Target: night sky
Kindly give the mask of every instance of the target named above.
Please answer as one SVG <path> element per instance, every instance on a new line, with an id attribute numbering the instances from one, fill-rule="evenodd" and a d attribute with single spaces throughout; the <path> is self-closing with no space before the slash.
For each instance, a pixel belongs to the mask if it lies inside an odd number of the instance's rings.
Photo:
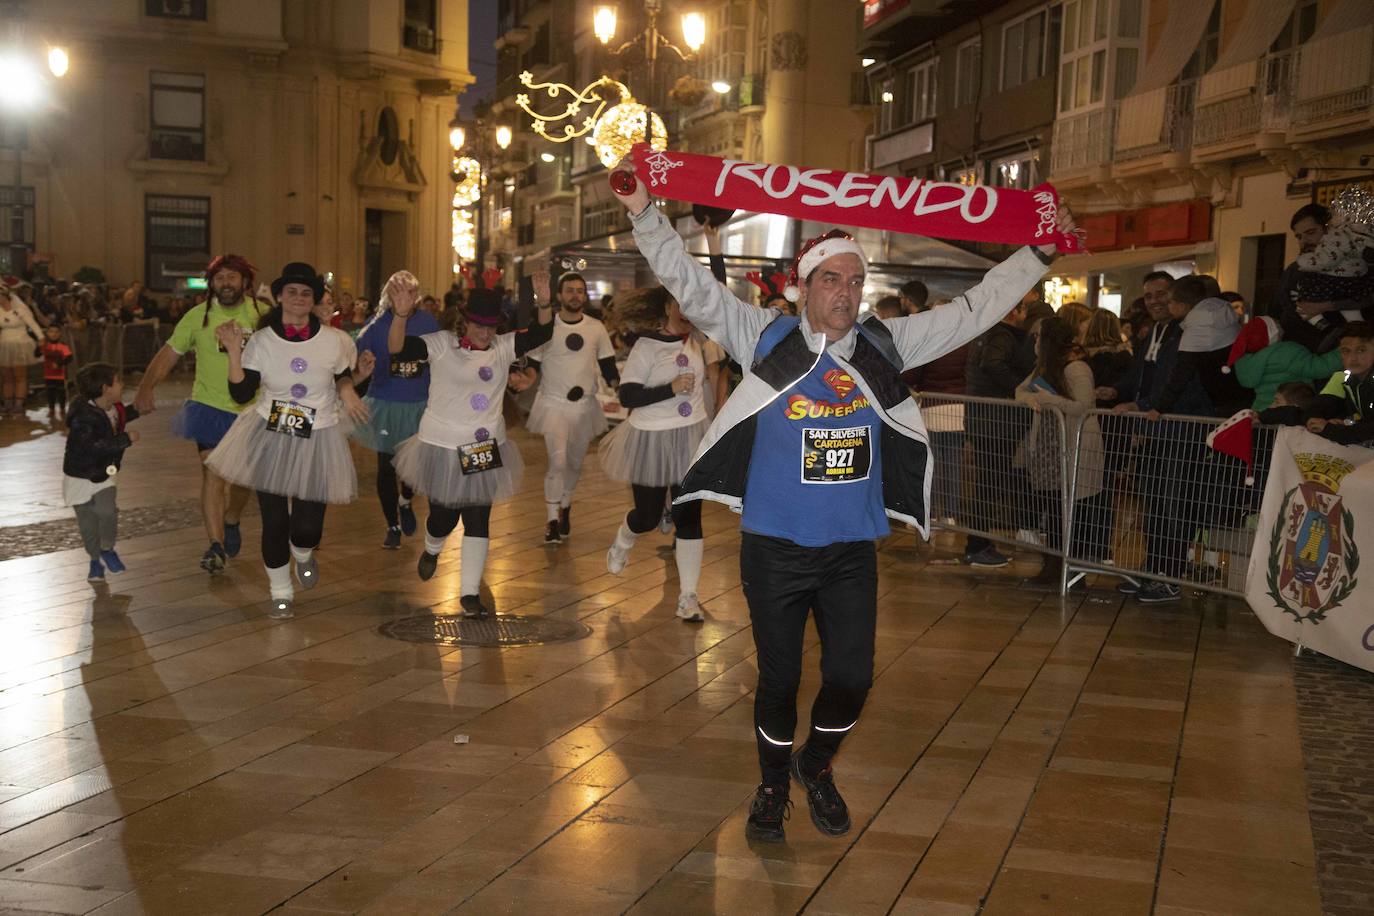
<path id="1" fill-rule="evenodd" d="M 473 107 L 476 103 L 489 97 L 495 89 L 496 53 L 493 45 L 496 38 L 497 18 L 497 3 L 493 2 L 469 3 L 469 67 L 477 81 L 460 96 L 461 117 L 468 118 L 473 116 Z"/>

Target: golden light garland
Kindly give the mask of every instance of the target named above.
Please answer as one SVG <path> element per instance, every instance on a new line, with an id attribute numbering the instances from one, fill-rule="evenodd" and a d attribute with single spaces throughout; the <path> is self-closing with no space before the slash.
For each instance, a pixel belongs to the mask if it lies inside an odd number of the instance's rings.
<path id="1" fill-rule="evenodd" d="M 471 261 L 476 258 L 476 226 L 471 210 L 455 208 L 452 212 L 451 232 L 453 249 L 460 262 Z M 455 274 L 459 271 L 459 265 L 455 264 L 454 269 Z"/>
<path id="2" fill-rule="evenodd" d="M 647 107 L 631 98 L 624 101 L 608 110 L 597 122 L 593 136 L 593 142 L 600 161 L 608 168 L 615 166 L 630 150 L 634 144 L 643 140 Z M 657 113 L 652 113 L 652 149 L 662 150 L 667 148 L 667 134 L 665 124 Z"/>
<path id="3" fill-rule="evenodd" d="M 480 164 L 475 158 L 455 155 L 452 160 L 452 173 L 461 177 L 456 182 L 452 205 L 456 208 L 469 206 L 476 202 L 482 190 L 482 172 Z"/>
<path id="4" fill-rule="evenodd" d="M 610 105 L 634 101 L 628 88 L 618 81 L 603 75 L 580 91 L 566 84 L 554 82 L 536 83 L 528 70 L 519 75 L 520 84 L 531 90 L 542 91 L 551 99 L 557 100 L 564 96 L 571 97 L 560 113 L 546 114 L 536 110 L 531 106 L 529 93 L 519 93 L 515 100 L 518 107 L 533 120 L 532 129 L 539 136 L 554 142 L 566 142 L 594 131 L 603 112 Z M 584 106 L 592 106 L 590 113 L 581 119 L 580 124 L 564 123 L 580 115 Z"/>

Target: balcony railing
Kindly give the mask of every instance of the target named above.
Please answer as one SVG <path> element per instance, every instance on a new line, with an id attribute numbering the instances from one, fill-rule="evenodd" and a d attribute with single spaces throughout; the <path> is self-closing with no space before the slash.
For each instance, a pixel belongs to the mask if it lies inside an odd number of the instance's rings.
<path id="1" fill-rule="evenodd" d="M 1158 138 L 1155 142 L 1133 143 L 1118 136 L 1114 159 L 1118 162 L 1129 161 L 1169 152 L 1187 151 L 1192 145 L 1197 80 L 1190 80 L 1171 85 L 1162 90 L 1163 96 L 1162 116 Z M 1131 100 L 1122 101 L 1123 107 Z"/>
<path id="2" fill-rule="evenodd" d="M 1194 117 L 1193 144 L 1199 146 L 1236 140 L 1263 132 L 1282 132 L 1288 127 L 1290 116 L 1297 57 L 1291 51 L 1263 57 L 1257 60 L 1249 92 L 1207 104 L 1199 105 Z"/>
<path id="3" fill-rule="evenodd" d="M 1114 137 L 1115 109 L 1106 108 L 1058 120 L 1055 124 L 1051 156 L 1053 174 L 1060 175 L 1067 172 L 1110 164 L 1112 156 L 1112 142 Z"/>
<path id="4" fill-rule="evenodd" d="M 1305 124 L 1335 118 L 1369 109 L 1374 102 L 1374 27 L 1366 26 L 1309 42 L 1301 48 L 1291 120 L 1295 124 Z"/>

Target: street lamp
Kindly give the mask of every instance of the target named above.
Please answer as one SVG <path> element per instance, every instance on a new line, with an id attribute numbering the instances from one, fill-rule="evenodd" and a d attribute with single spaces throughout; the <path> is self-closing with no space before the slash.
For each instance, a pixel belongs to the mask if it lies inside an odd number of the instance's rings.
<path id="1" fill-rule="evenodd" d="M 22 120 L 25 112 L 39 108 L 48 100 L 48 81 L 36 53 L 23 48 L 23 34 L 21 25 L 13 32 L 10 46 L 0 50 L 0 108 L 14 122 L 11 128 L 0 133 L 10 135 L 14 142 L 13 196 L 12 200 L 9 263 L 9 272 L 19 274 L 27 257 L 27 247 L 24 242 L 23 152 L 26 146 L 27 130 Z M 66 48 L 51 46 L 47 52 L 47 69 L 53 78 L 60 79 L 68 72 L 70 61 Z"/>
<path id="2" fill-rule="evenodd" d="M 60 78 L 67 74 L 69 67 L 69 55 L 65 48 L 58 46 L 54 46 L 49 49 L 48 54 L 48 67 L 53 76 Z"/>
<path id="3" fill-rule="evenodd" d="M 613 52 L 618 55 L 636 44 L 643 43 L 648 71 L 648 99 L 653 100 L 656 86 L 656 67 L 660 48 L 671 50 L 683 61 L 690 60 L 706 43 L 706 22 L 703 13 L 692 10 L 681 15 L 681 25 L 685 50 L 672 43 L 659 29 L 658 16 L 662 9 L 662 0 L 644 0 L 644 7 L 648 20 L 647 26 L 641 34 L 626 41 Z M 600 6 L 594 13 L 593 26 L 595 35 L 603 45 L 608 46 L 615 34 L 616 16 L 614 7 Z M 642 120 L 642 140 L 651 145 L 655 116 L 646 104 Z"/>
<path id="4" fill-rule="evenodd" d="M 486 242 L 485 233 L 487 173 L 495 155 L 492 144 L 501 151 L 508 149 L 513 141 L 512 129 L 504 123 L 494 126 L 480 117 L 465 127 L 455 118 L 450 124 L 450 141 L 453 146 L 452 174 L 455 184 L 452 206 L 452 230 L 454 251 L 460 260 L 475 260 L 479 265 L 484 262 Z"/>

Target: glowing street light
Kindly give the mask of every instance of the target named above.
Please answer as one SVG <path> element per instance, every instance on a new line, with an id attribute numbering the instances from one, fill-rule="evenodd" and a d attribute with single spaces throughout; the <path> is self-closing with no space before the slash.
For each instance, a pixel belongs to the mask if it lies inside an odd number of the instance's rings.
<path id="1" fill-rule="evenodd" d="M 541 160 L 546 163 L 551 163 L 556 160 L 556 156 L 549 152 L 543 152 L 539 155 Z"/>
<path id="2" fill-rule="evenodd" d="M 701 12 L 689 12 L 682 15 L 682 26 L 684 42 L 693 53 L 699 51 L 706 41 L 706 20 Z"/>
<path id="3" fill-rule="evenodd" d="M 48 66 L 51 73 L 58 78 L 65 76 L 69 68 L 69 55 L 65 48 L 58 46 L 54 46 L 49 49 L 48 54 Z"/>
<path id="4" fill-rule="evenodd" d="M 495 134 L 495 141 L 498 147 L 502 150 L 506 150 L 511 144 L 513 138 L 511 128 L 505 125 L 497 126 Z"/>
<path id="5" fill-rule="evenodd" d="M 463 127 L 455 122 L 450 122 L 449 141 L 452 149 L 456 151 L 462 149 L 465 142 L 465 132 Z"/>
<path id="6" fill-rule="evenodd" d="M 606 45 L 613 39 L 616 31 L 617 23 L 616 9 L 612 6 L 599 6 L 594 10 L 593 30 L 596 37 L 601 44 Z"/>
<path id="7" fill-rule="evenodd" d="M 0 54 L 0 86 L 4 86 L 4 91 L 0 93 L 0 107 L 16 110 L 32 108 L 40 103 L 45 95 L 43 83 L 36 69 L 28 59 L 12 52 Z"/>
<path id="8" fill-rule="evenodd" d="M 727 94 L 731 91 L 732 86 L 729 82 L 722 80 L 716 80 L 711 83 L 711 88 L 717 93 L 722 95 Z"/>

